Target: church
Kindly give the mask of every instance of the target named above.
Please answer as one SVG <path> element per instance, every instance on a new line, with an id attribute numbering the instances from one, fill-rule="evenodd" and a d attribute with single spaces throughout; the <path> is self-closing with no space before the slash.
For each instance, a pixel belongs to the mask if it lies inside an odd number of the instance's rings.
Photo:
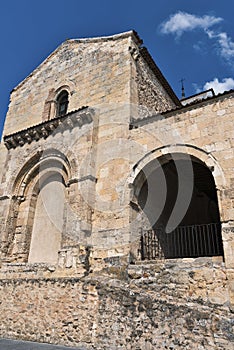
<path id="1" fill-rule="evenodd" d="M 212 89 L 186 98 L 178 99 L 135 30 L 111 36 L 66 40 L 12 91 L 0 146 L 0 251 L 1 337 L 75 346 L 82 346 L 86 349 L 192 349 L 196 343 L 198 349 L 233 349 L 234 273 L 234 94 L 233 90 L 216 95 Z"/>

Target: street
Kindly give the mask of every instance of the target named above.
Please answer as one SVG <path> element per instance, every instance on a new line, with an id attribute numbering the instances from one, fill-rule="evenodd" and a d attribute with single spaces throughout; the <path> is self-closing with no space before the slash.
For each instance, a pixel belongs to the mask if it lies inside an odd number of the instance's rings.
<path id="1" fill-rule="evenodd" d="M 85 350 L 85 348 L 78 348 L 62 346 L 49 344 L 32 342 L 25 341 L 21 341 L 5 339 L 0 339 L 0 350 Z"/>

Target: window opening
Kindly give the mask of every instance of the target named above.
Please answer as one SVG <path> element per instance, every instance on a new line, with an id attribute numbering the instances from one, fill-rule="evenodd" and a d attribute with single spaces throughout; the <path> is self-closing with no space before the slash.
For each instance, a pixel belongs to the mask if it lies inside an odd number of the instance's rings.
<path id="1" fill-rule="evenodd" d="M 68 92 L 66 91 L 62 91 L 59 95 L 57 99 L 57 116 L 61 116 L 66 114 L 67 113 L 68 103 L 69 103 L 68 96 Z"/>

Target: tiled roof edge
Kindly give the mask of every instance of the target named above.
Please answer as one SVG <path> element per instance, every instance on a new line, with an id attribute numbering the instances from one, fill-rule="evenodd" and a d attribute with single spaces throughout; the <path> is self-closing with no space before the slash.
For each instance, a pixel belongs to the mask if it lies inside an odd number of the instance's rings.
<path id="1" fill-rule="evenodd" d="M 188 109 L 194 106 L 198 106 L 199 104 L 203 104 L 207 102 L 207 103 L 213 100 L 219 99 L 224 97 L 224 99 L 227 95 L 231 95 L 234 93 L 234 89 L 231 89 L 231 90 L 220 93 L 214 96 L 210 96 L 203 99 L 197 100 L 183 106 L 183 105 L 179 107 L 162 112 L 160 113 L 164 115 L 170 113 L 183 110 L 186 109 Z"/>
<path id="2" fill-rule="evenodd" d="M 136 127 L 138 127 L 157 120 L 161 120 L 164 117 L 169 117 L 178 113 L 181 113 L 187 110 L 189 110 L 193 108 L 199 107 L 199 105 L 211 103 L 216 100 L 227 98 L 234 94 L 234 89 L 228 91 L 226 91 L 217 95 L 205 98 L 205 99 L 193 102 L 184 106 L 179 107 L 162 112 L 154 115 L 150 115 L 144 118 L 133 118 L 130 123 L 129 128 L 132 129 Z"/>

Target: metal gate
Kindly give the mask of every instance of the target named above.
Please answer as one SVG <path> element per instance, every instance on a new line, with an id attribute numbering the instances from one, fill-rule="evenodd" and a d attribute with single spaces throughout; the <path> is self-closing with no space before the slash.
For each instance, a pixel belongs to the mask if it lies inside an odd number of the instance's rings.
<path id="1" fill-rule="evenodd" d="M 191 257 L 214 256 L 223 256 L 223 248 L 221 234 L 221 223 L 211 223 L 207 224 L 184 226 L 179 226 L 174 230 L 168 233 L 166 233 L 164 229 L 153 229 L 142 232 L 141 239 L 141 254 L 142 260 L 150 260 L 166 258 L 180 258 Z"/>

